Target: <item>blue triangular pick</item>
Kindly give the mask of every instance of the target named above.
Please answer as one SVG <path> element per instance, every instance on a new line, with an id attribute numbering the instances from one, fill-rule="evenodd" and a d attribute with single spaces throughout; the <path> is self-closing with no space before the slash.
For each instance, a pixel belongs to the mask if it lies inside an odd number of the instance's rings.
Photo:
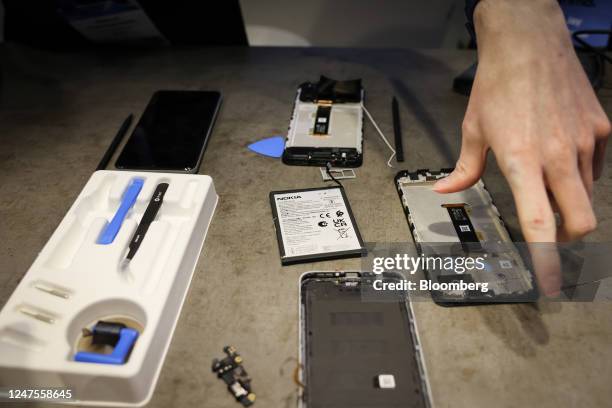
<path id="1" fill-rule="evenodd" d="M 281 157 L 284 150 L 284 136 L 275 136 L 269 138 L 263 139 L 253 143 L 248 146 L 248 149 L 254 152 L 265 156 L 277 158 Z"/>

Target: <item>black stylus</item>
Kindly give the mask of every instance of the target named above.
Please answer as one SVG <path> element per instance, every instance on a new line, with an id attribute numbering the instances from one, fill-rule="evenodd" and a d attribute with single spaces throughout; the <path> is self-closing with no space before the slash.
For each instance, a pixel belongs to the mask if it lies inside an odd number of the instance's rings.
<path id="1" fill-rule="evenodd" d="M 128 253 L 121 265 L 122 269 L 126 268 L 137 252 L 151 224 L 154 220 L 163 202 L 163 199 L 169 185 L 168 183 L 159 183 L 157 186 L 153 194 L 138 226 L 132 238 L 128 247 Z"/>
<path id="2" fill-rule="evenodd" d="M 133 114 L 130 114 L 123 122 L 115 137 L 112 141 L 98 165 L 96 170 L 102 170 L 106 168 L 111 158 L 130 126 L 132 122 L 133 118 Z"/>
<path id="3" fill-rule="evenodd" d="M 396 158 L 397 162 L 404 162 L 403 144 L 402 139 L 401 125 L 399 113 L 399 109 L 397 99 L 393 96 L 392 103 L 392 111 L 393 121 L 395 140 L 395 144 Z"/>

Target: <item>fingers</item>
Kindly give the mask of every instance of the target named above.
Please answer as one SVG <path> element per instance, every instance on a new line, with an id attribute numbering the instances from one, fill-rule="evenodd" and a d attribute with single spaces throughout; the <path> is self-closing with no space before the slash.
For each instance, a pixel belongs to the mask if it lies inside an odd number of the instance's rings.
<path id="1" fill-rule="evenodd" d="M 593 176 L 594 165 L 593 164 L 593 154 L 594 152 L 592 148 L 589 148 L 584 151 L 580 152 L 578 156 L 578 166 L 583 185 L 590 202 L 592 200 L 593 184 L 594 179 Z"/>
<path id="2" fill-rule="evenodd" d="M 453 172 L 448 176 L 435 183 L 434 190 L 440 193 L 449 193 L 463 190 L 471 186 L 477 182 L 483 173 L 485 165 L 487 148 L 486 145 L 466 131 L 464 126 L 462 146 L 460 156 Z"/>
<path id="3" fill-rule="evenodd" d="M 559 212 L 559 207 L 554 196 L 551 191 L 547 188 L 547 193 L 550 204 L 554 214 L 558 214 Z"/>
<path id="4" fill-rule="evenodd" d="M 561 264 L 559 254 L 555 244 L 551 243 L 529 243 L 528 246 L 530 253 L 533 266 L 535 271 L 537 283 L 541 293 L 548 297 L 555 297 L 559 296 L 562 282 L 561 275 Z"/>
<path id="5" fill-rule="evenodd" d="M 547 193 L 542 172 L 539 168 L 528 164 L 526 160 L 521 164 L 517 164 L 516 168 L 510 169 L 504 165 L 502 169 L 510 185 L 516 205 L 521 228 L 526 241 L 531 242 L 555 242 L 556 238 L 556 228 L 554 216 Z"/>
<path id="6" fill-rule="evenodd" d="M 542 172 L 539 167 L 528 164 L 528 160 L 508 166 L 501 167 L 510 185 L 515 201 L 522 231 L 526 241 L 530 242 L 529 247 L 539 287 L 543 294 L 547 296 L 558 296 L 561 285 L 560 262 L 553 244 L 556 238 L 556 228 L 554 216 L 545 185 Z"/>
<path id="7" fill-rule="evenodd" d="M 547 178 L 549 185 L 558 205 L 562 220 L 562 224 L 557 237 L 560 241 L 577 240 L 595 229 L 596 225 L 596 219 L 592 208 L 591 201 L 584 184 L 577 170 L 569 170 L 570 173 L 562 175 L 557 175 L 553 177 L 547 174 Z"/>
<path id="8" fill-rule="evenodd" d="M 593 155 L 593 175 L 595 181 L 600 178 L 603 169 L 605 158 L 605 152 L 608 138 L 612 130 L 612 125 L 600 105 L 599 107 L 599 113 L 595 122 L 594 130 L 595 138 L 595 143 Z"/>
<path id="9" fill-rule="evenodd" d="M 606 138 L 596 141 L 594 150 L 593 159 L 593 174 L 594 180 L 598 180 L 601 176 L 603 170 L 605 158 L 605 153 L 607 142 L 607 136 Z"/>

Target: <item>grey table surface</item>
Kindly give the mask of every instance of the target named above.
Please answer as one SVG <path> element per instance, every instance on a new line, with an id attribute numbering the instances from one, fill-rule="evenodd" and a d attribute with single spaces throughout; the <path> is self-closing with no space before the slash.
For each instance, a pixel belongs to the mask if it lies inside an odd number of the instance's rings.
<path id="1" fill-rule="evenodd" d="M 460 147 L 460 126 L 467 99 L 451 91 L 452 78 L 474 61 L 475 53 L 463 51 L 310 49 L 195 49 L 124 52 L 120 54 L 71 53 L 59 54 L 6 45 L 0 48 L 2 71 L 0 110 L 0 304 L 4 304 L 90 176 L 125 116 L 132 111 L 139 117 L 153 92 L 159 89 L 211 89 L 223 91 L 224 103 L 200 171 L 213 177 L 220 200 L 150 407 L 185 406 L 222 407 L 238 406 L 210 369 L 211 359 L 221 355 L 223 345 L 234 344 L 243 355 L 261 407 L 295 407 L 297 391 L 293 378 L 298 352 L 298 276 L 308 270 L 360 269 L 360 260 L 354 259 L 281 267 L 268 198 L 270 190 L 324 186 L 318 168 L 287 167 L 278 160 L 258 156 L 246 150 L 249 143 L 265 137 L 286 134 L 297 85 L 323 74 L 339 79 L 363 77 L 367 105 L 385 133 L 392 136 L 390 105 L 392 94 L 399 98 L 407 160 L 393 169 L 386 167 L 388 151 L 369 123 L 365 125 L 365 161 L 354 179 L 344 184 L 364 240 L 371 242 L 403 242 L 411 239 L 392 179 L 399 169 L 435 168 L 453 166 Z M 435 407 L 562 407 L 610 407 L 612 396 L 612 303 L 547 303 L 459 308 L 445 308 L 421 301 L 414 305 Z M 588 240 L 612 241 L 612 175 L 608 153 L 608 168 L 597 185 L 594 200 L 600 227 Z M 484 179 L 506 221 L 516 233 L 517 220 L 510 192 L 491 157 Z M 606 112 L 612 112 L 610 93 L 606 88 L 599 93 Z"/>

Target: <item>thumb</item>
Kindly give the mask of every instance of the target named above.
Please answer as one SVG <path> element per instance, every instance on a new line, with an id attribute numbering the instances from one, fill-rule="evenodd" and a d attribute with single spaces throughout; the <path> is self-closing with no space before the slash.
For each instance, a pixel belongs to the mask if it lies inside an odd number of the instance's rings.
<path id="1" fill-rule="evenodd" d="M 452 173 L 448 176 L 436 182 L 434 186 L 434 191 L 441 193 L 450 193 L 460 191 L 470 187 L 478 181 L 484 170 L 485 165 L 487 148 L 484 144 L 477 140 L 470 140 L 464 137 L 459 159 Z"/>

